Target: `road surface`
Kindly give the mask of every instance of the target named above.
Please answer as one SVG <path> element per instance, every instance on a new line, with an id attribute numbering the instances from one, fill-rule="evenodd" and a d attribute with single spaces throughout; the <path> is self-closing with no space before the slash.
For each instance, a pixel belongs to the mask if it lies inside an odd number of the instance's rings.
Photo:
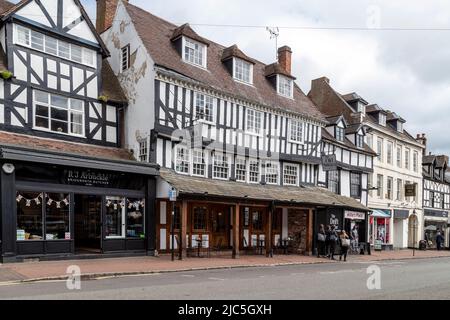
<path id="1" fill-rule="evenodd" d="M 131 276 L 116 278 L 105 278 L 81 282 L 81 290 L 68 290 L 65 281 L 32 283 L 15 285 L 0 285 L 0 299 L 62 299 L 67 300 L 87 299 L 91 300 L 100 299 L 168 299 L 173 300 L 183 299 L 194 300 L 223 299 L 227 300 L 258 299 L 288 300 L 293 299 L 450 299 L 450 258 L 440 258 L 403 261 L 365 262 L 356 263 L 344 262 L 340 263 L 274 267 L 232 269 L 159 274 L 140 276 Z M 380 283 L 373 278 L 368 282 L 373 290 L 369 290 L 367 285 L 369 277 L 374 275 L 366 272 L 376 270 L 378 265 L 380 272 Z M 376 289 L 378 283 L 382 289 Z"/>

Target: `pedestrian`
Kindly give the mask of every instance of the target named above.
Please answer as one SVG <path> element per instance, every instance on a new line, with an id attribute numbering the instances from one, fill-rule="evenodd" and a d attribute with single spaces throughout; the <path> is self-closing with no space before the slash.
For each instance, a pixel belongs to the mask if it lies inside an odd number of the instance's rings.
<path id="1" fill-rule="evenodd" d="M 352 229 L 351 233 L 351 237 L 353 241 L 353 250 L 354 252 L 358 252 L 359 246 L 359 233 L 358 226 L 355 224 Z"/>
<path id="2" fill-rule="evenodd" d="M 336 260 L 334 257 L 335 252 L 337 243 L 338 241 L 338 235 L 335 229 L 335 226 L 333 225 L 331 226 L 330 235 L 330 259 L 332 260 Z"/>
<path id="3" fill-rule="evenodd" d="M 327 225 L 325 231 L 326 238 L 325 241 L 325 256 L 327 259 L 330 255 L 330 237 L 331 229 L 330 225 Z"/>
<path id="4" fill-rule="evenodd" d="M 317 256 L 318 258 L 323 257 L 327 254 L 325 254 L 325 249 L 326 235 L 325 228 L 323 224 L 322 223 L 319 227 L 319 230 L 317 236 Z"/>
<path id="5" fill-rule="evenodd" d="M 339 259 L 341 262 L 342 258 L 343 256 L 345 262 L 347 258 L 347 255 L 350 243 L 349 238 L 345 230 L 342 230 L 339 236 L 340 250 L 340 255 Z"/>
<path id="6" fill-rule="evenodd" d="M 442 247 L 443 240 L 444 240 L 442 235 L 440 231 L 438 230 L 440 229 L 438 229 L 436 237 L 436 242 L 437 250 L 440 251 Z"/>

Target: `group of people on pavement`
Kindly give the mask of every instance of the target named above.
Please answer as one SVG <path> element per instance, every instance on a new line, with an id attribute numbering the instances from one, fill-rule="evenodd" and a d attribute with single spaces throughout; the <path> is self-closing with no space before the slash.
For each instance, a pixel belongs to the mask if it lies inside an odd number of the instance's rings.
<path id="1" fill-rule="evenodd" d="M 318 258 L 328 258 L 332 260 L 336 260 L 334 256 L 338 245 L 340 249 L 339 254 L 339 259 L 341 262 L 342 258 L 346 261 L 349 248 L 351 244 L 351 240 L 349 235 L 347 234 L 345 230 L 337 231 L 335 225 L 327 225 L 326 227 L 321 223 L 317 236 L 317 242 L 318 246 L 317 255 Z"/>

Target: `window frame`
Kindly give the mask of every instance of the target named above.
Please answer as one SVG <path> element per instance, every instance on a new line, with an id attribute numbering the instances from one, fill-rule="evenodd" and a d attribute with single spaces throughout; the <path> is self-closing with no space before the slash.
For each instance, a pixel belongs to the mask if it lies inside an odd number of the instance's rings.
<path id="1" fill-rule="evenodd" d="M 330 170 L 332 171 L 327 171 L 326 177 L 327 181 L 327 189 L 332 192 L 336 194 L 340 194 L 341 190 L 340 181 L 341 175 L 339 170 Z M 331 179 L 335 177 L 337 179 Z M 335 185 L 336 189 L 334 187 Z"/>
<path id="2" fill-rule="evenodd" d="M 86 105 L 84 100 L 72 98 L 59 94 L 54 94 L 46 91 L 33 89 L 33 130 L 42 131 L 57 134 L 68 136 L 78 137 L 82 138 L 86 138 L 86 132 L 85 128 L 86 122 Z M 43 106 L 48 108 L 48 115 L 46 118 L 48 120 L 48 124 L 47 128 L 36 126 L 36 109 L 37 105 Z M 72 112 L 73 112 L 82 116 L 82 123 L 76 125 L 81 125 L 82 130 L 82 134 L 71 133 L 71 125 L 72 123 L 71 118 Z M 52 119 L 55 121 L 63 122 L 67 122 L 68 129 L 68 133 L 55 131 L 51 129 Z M 55 119 L 55 120 L 51 117 L 52 108 L 63 111 L 67 111 L 68 116 L 67 121 Z M 53 106 L 51 102 L 51 96 L 55 96 L 67 99 L 68 100 L 67 109 L 59 106 Z M 41 102 L 36 101 L 36 91 L 47 95 L 48 98 L 47 103 Z M 72 109 L 72 100 L 81 102 L 82 110 Z M 45 118 L 46 117 L 41 116 L 37 116 L 41 118 Z"/>
<path id="3" fill-rule="evenodd" d="M 300 177 L 299 176 L 299 166 L 298 164 L 288 163 L 284 163 L 283 166 L 283 185 L 288 186 L 299 186 Z M 296 182 L 295 184 L 289 183 L 286 182 L 286 171 L 287 167 L 296 168 Z"/>
<path id="4" fill-rule="evenodd" d="M 387 195 L 386 199 L 389 200 L 394 200 L 394 179 L 395 178 L 388 176 L 386 180 L 386 195 Z M 389 187 L 390 184 L 390 189 Z"/>
<path id="5" fill-rule="evenodd" d="M 65 60 L 75 63 L 81 64 L 92 68 L 97 69 L 97 53 L 96 51 L 77 44 L 72 43 L 67 41 L 61 40 L 55 37 L 49 36 L 43 33 L 22 25 L 15 23 L 13 29 L 13 41 L 15 45 L 23 46 L 36 51 L 40 52 Z M 32 39 L 31 35 L 33 31 L 34 32 L 43 36 L 43 48 L 39 49 L 32 46 Z M 19 33 L 18 29 L 22 29 L 28 31 L 28 43 L 21 42 L 18 35 Z M 72 58 L 72 47 L 81 48 L 81 61 L 78 61 Z M 47 49 L 47 42 L 51 42 L 47 39 L 50 39 L 56 43 L 56 53 L 50 52 Z M 60 55 L 60 47 L 63 43 L 68 45 L 68 56 Z M 92 58 L 92 63 L 89 63 L 87 58 L 86 60 L 85 58 L 89 52 Z"/>
<path id="6" fill-rule="evenodd" d="M 379 117 L 379 124 L 382 126 L 386 126 L 387 116 L 383 113 L 380 112 Z"/>
<path id="7" fill-rule="evenodd" d="M 252 135 L 259 136 L 259 137 L 263 136 L 263 112 L 252 108 L 246 108 L 245 115 L 245 133 Z M 249 114 L 250 112 L 254 112 L 253 116 L 254 120 L 253 128 L 250 129 L 249 122 Z M 257 119 L 257 114 L 259 117 L 259 133 L 256 127 Z"/>
<path id="8" fill-rule="evenodd" d="M 184 145 L 177 145 L 175 146 L 174 162 L 174 168 L 176 173 L 186 175 L 191 175 L 191 149 Z M 187 155 L 188 159 L 186 160 L 182 160 L 180 161 L 187 162 L 188 166 L 187 172 L 181 171 L 177 169 L 178 167 L 178 155 L 179 155 L 178 151 L 179 149 L 183 149 L 187 151 Z"/>
<path id="9" fill-rule="evenodd" d="M 412 170 L 417 173 L 419 172 L 419 153 L 417 151 L 413 151 L 413 166 Z"/>
<path id="10" fill-rule="evenodd" d="M 277 87 L 277 91 L 278 95 L 288 98 L 293 99 L 294 84 L 294 80 L 286 76 L 279 74 L 277 76 L 277 81 L 276 85 Z M 282 92 L 281 87 L 282 89 L 281 85 L 282 81 L 288 81 L 290 85 L 290 92 L 288 93 Z M 285 86 L 282 87 L 285 88 Z"/>
<path id="11" fill-rule="evenodd" d="M 193 107 L 196 121 L 213 125 L 215 125 L 216 113 L 216 108 L 214 103 L 215 99 L 213 96 L 209 95 L 199 92 L 195 92 L 194 95 L 194 105 Z M 206 118 L 206 112 L 208 104 L 210 104 L 211 108 L 210 109 L 210 116 L 211 120 L 207 119 Z M 203 97 L 202 101 L 202 105 L 198 106 L 199 98 L 199 97 Z M 199 113 L 198 109 L 202 109 L 203 110 L 203 114 Z"/>
<path id="12" fill-rule="evenodd" d="M 231 175 L 231 156 L 226 154 L 220 153 L 214 153 L 212 156 L 211 162 L 212 168 L 212 178 L 218 180 L 222 180 L 227 181 L 230 179 Z M 215 166 L 216 168 L 215 162 L 216 160 L 214 159 L 218 156 L 222 157 L 225 159 L 226 159 L 228 165 L 227 168 L 227 176 L 226 178 L 222 177 L 219 177 L 215 175 Z"/>
<path id="13" fill-rule="evenodd" d="M 288 142 L 302 145 L 304 144 L 305 137 L 304 139 L 305 124 L 304 121 L 299 120 L 297 119 L 289 118 L 288 123 L 288 134 L 289 132 L 288 138 Z M 301 138 L 302 139 L 298 140 L 293 139 L 292 134 L 292 127 L 294 121 L 297 125 L 297 128 L 301 130 Z"/>
<path id="14" fill-rule="evenodd" d="M 131 56 L 130 49 L 130 44 L 127 44 L 127 45 L 121 48 L 121 72 L 123 72 L 129 69 L 130 67 L 130 60 Z M 126 50 L 126 55 L 124 54 L 124 50 Z M 125 66 L 125 62 L 126 63 L 126 67 L 123 66 Z M 125 60 L 126 58 L 126 61 Z"/>
<path id="15" fill-rule="evenodd" d="M 190 163 L 191 172 L 190 174 L 195 177 L 206 177 L 208 173 L 208 166 L 207 155 L 204 149 L 195 149 L 195 148 L 191 150 L 190 155 L 191 165 Z M 194 173 L 194 166 L 196 165 L 203 165 L 204 174 L 203 175 Z M 197 152 L 201 152 L 202 156 L 202 159 L 203 163 L 201 164 L 195 161 L 196 157 L 195 153 L 199 153 Z"/>
<path id="16" fill-rule="evenodd" d="M 247 163 L 248 167 L 247 181 L 249 184 L 257 184 L 261 183 L 262 170 L 261 169 L 261 163 L 259 160 L 255 159 L 248 159 Z M 258 174 L 258 180 L 256 181 L 251 181 L 251 173 L 252 175 L 251 168 L 253 162 L 253 164 L 256 162 L 258 169 L 257 176 Z"/>
<path id="17" fill-rule="evenodd" d="M 207 69 L 207 45 L 192 39 L 188 37 L 183 36 L 182 39 L 182 60 L 187 63 L 194 66 L 199 67 L 203 69 Z M 195 52 L 196 48 L 189 48 L 193 50 L 194 50 L 194 56 L 193 61 L 186 59 L 186 48 L 188 44 L 189 43 L 195 45 L 193 46 L 198 45 L 200 49 L 201 47 L 201 64 L 196 63 L 195 60 Z"/>
<path id="18" fill-rule="evenodd" d="M 384 139 L 380 137 L 378 137 L 377 140 L 377 154 L 378 154 L 377 158 L 379 162 L 384 163 Z"/>
<path id="19" fill-rule="evenodd" d="M 410 158 L 411 154 L 411 149 L 409 148 L 405 148 L 404 153 L 404 168 L 408 170 L 412 169 L 411 168 Z"/>
<path id="20" fill-rule="evenodd" d="M 247 159 L 244 157 L 236 157 L 235 160 L 235 173 L 234 171 L 235 176 L 235 180 L 238 182 L 246 183 L 247 181 L 248 170 L 247 165 Z M 243 170 L 240 168 L 238 169 L 238 163 L 239 161 L 243 161 L 244 175 L 244 179 L 238 179 L 237 176 L 238 176 L 237 171 L 239 170 Z M 242 166 L 242 163 L 240 163 L 239 166 Z"/>
<path id="21" fill-rule="evenodd" d="M 356 134 L 355 140 L 357 148 L 362 148 L 360 149 L 364 148 L 364 135 L 358 134 Z"/>
<path id="22" fill-rule="evenodd" d="M 148 155 L 149 151 L 148 144 L 148 139 L 146 138 L 138 141 L 139 145 L 139 161 L 143 162 L 147 162 L 148 160 Z M 145 150 L 145 153 L 142 152 Z"/>
<path id="23" fill-rule="evenodd" d="M 265 163 L 264 171 L 265 179 L 266 184 L 271 185 L 279 185 L 280 183 L 280 169 L 281 167 L 279 162 L 271 161 L 269 161 Z M 268 165 L 276 165 L 277 167 L 276 183 L 272 182 L 268 182 L 267 177 L 269 175 L 268 172 Z M 273 173 L 270 173 L 270 175 L 273 175 Z"/>
<path id="24" fill-rule="evenodd" d="M 394 164 L 393 160 L 393 156 L 394 144 L 393 142 L 388 140 L 386 144 L 386 162 L 387 164 L 392 165 Z"/>
<path id="25" fill-rule="evenodd" d="M 335 129 L 335 136 L 336 140 L 340 142 L 344 142 L 345 140 L 345 128 L 342 128 L 338 126 L 336 126 Z"/>
<path id="26" fill-rule="evenodd" d="M 403 193 L 404 186 L 403 185 L 403 180 L 398 178 L 397 179 L 397 187 L 396 200 L 399 201 L 403 201 L 404 198 Z"/>
<path id="27" fill-rule="evenodd" d="M 362 197 L 362 174 L 358 172 L 350 172 L 350 197 L 357 199 Z M 358 184 L 355 184 L 352 178 L 354 177 L 357 176 L 358 180 Z M 356 186 L 357 186 L 358 189 L 356 194 L 353 193 L 353 187 Z"/>
<path id="28" fill-rule="evenodd" d="M 384 175 L 378 174 L 377 175 L 377 198 L 382 199 L 384 199 Z"/>
<path id="29" fill-rule="evenodd" d="M 235 57 L 233 57 L 233 79 L 237 81 L 238 82 L 250 85 L 253 85 L 253 64 L 249 62 L 239 58 Z M 248 66 L 248 74 L 249 82 L 244 79 L 239 78 L 238 75 L 239 73 L 237 69 L 239 68 L 238 63 L 242 64 L 242 70 L 246 69 L 243 66 Z M 242 75 L 244 75 L 243 71 L 242 73 L 241 71 Z"/>

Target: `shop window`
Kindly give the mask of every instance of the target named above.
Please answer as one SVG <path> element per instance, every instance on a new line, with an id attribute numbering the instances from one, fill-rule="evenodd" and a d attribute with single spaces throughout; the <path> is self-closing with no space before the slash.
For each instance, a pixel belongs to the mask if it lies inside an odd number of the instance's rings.
<path id="1" fill-rule="evenodd" d="M 145 238 L 144 216 L 145 208 L 145 202 L 144 200 L 128 198 L 127 201 L 126 217 L 127 219 L 126 224 L 127 222 L 127 237 L 132 238 Z"/>
<path id="2" fill-rule="evenodd" d="M 193 211 L 193 228 L 194 230 L 205 231 L 207 230 L 207 209 L 204 207 L 195 207 Z"/>
<path id="3" fill-rule="evenodd" d="M 258 231 L 262 231 L 263 229 L 262 212 L 260 211 L 253 211 L 252 214 L 252 226 L 253 232 Z"/>
<path id="4" fill-rule="evenodd" d="M 17 202 L 17 241 L 28 240 L 43 240 L 43 220 L 42 213 L 43 203 L 42 205 L 43 198 L 42 194 L 38 193 L 33 193 L 21 192 L 19 191 L 16 198 Z"/>
<path id="5" fill-rule="evenodd" d="M 125 199 L 118 197 L 106 197 L 106 213 L 105 234 L 107 238 L 121 238 L 124 236 L 125 222 L 124 216 L 125 214 Z"/>
<path id="6" fill-rule="evenodd" d="M 46 202 L 45 237 L 46 240 L 57 240 L 70 239 L 70 219 L 69 198 L 69 194 L 57 194 L 49 193 L 47 195 Z"/>
<path id="7" fill-rule="evenodd" d="M 351 193 L 351 197 L 356 198 L 360 198 L 361 196 L 361 174 L 357 173 L 351 173 Z"/>

